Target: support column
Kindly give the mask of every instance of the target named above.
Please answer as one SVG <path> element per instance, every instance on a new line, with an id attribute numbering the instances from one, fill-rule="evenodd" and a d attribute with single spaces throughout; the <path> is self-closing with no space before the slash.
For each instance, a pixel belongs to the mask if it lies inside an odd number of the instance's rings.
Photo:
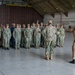
<path id="1" fill-rule="evenodd" d="M 62 13 L 60 13 L 60 25 L 62 25 Z"/>

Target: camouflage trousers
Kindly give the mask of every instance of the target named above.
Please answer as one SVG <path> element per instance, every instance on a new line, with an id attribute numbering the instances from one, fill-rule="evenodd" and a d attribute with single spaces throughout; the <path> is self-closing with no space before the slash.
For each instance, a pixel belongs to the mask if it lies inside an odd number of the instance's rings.
<path id="1" fill-rule="evenodd" d="M 41 37 L 37 37 L 35 38 L 36 44 L 35 42 L 36 47 L 39 46 L 40 46 L 40 41 Z"/>
<path id="2" fill-rule="evenodd" d="M 55 44 L 55 40 L 51 41 L 46 41 L 45 54 L 46 55 L 53 54 Z"/>
<path id="3" fill-rule="evenodd" d="M 15 41 L 15 46 L 16 50 L 18 48 L 20 48 L 20 43 L 21 39 L 20 38 L 16 38 Z"/>
<path id="4" fill-rule="evenodd" d="M 64 42 L 64 37 L 60 36 L 59 39 L 59 46 L 63 46 Z"/>
<path id="5" fill-rule="evenodd" d="M 21 47 L 25 47 L 25 39 L 22 35 L 21 40 Z"/>
<path id="6" fill-rule="evenodd" d="M 26 48 L 30 48 L 31 42 L 30 38 L 26 38 Z"/>
<path id="7" fill-rule="evenodd" d="M 10 40 L 11 39 L 7 37 L 5 38 L 4 39 L 4 46 L 5 48 L 9 48 Z"/>

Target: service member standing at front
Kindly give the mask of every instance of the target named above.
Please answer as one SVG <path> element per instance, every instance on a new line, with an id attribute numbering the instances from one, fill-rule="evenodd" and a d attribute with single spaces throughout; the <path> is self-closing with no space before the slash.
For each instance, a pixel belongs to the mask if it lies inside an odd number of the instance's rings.
<path id="1" fill-rule="evenodd" d="M 45 55 L 47 60 L 50 60 L 48 59 L 52 60 L 54 47 L 55 45 L 55 35 L 56 31 L 54 27 L 53 25 L 52 27 L 52 20 L 50 20 L 47 28 L 46 29 L 46 42 Z"/>

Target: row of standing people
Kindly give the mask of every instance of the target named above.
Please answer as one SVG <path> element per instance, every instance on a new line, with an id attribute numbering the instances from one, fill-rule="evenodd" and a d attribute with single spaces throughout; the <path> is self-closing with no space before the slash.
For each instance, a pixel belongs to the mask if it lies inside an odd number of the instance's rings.
<path id="1" fill-rule="evenodd" d="M 16 24 L 16 27 L 14 22 L 13 25 L 10 29 L 9 26 L 9 24 L 5 24 L 7 25 L 4 27 L 1 26 L 0 29 L 0 45 L 2 45 L 6 50 L 10 50 L 9 49 L 10 46 L 16 49 L 19 49 L 20 47 L 21 45 L 21 47 L 30 48 L 32 46 L 36 47 L 37 48 L 41 47 L 39 46 L 45 47 L 45 54 L 47 59 L 49 59 L 49 53 L 51 57 L 51 54 L 53 54 L 54 47 L 58 46 L 63 47 L 64 40 L 65 36 L 65 31 L 63 27 L 63 25 L 61 25 L 61 27 L 56 26 L 58 25 L 54 26 L 52 25 L 52 21 L 49 21 L 49 23 L 43 26 L 43 23 L 39 24 L 37 24 L 33 23 L 30 27 L 30 24 L 27 24 L 27 28 L 25 24 L 22 25 L 22 29 L 20 24 Z M 50 51 L 48 51 L 49 49 L 50 47 Z"/>
<path id="2" fill-rule="evenodd" d="M 27 24 L 27 28 L 25 24 L 22 25 L 22 29 L 20 24 L 16 24 L 16 26 L 14 22 L 12 25 L 13 26 L 9 28 L 9 24 L 4 25 L 6 26 L 1 25 L 0 28 L 0 46 L 2 46 L 7 50 L 9 50 L 10 45 L 12 48 L 19 49 L 21 45 L 21 47 L 31 48 L 30 47 L 30 46 L 34 46 L 38 47 L 38 44 L 40 47 L 40 42 L 43 43 L 40 41 L 43 41 L 43 39 L 41 40 L 41 32 L 43 25 L 42 27 L 43 23 L 41 23 L 41 27 L 42 26 L 41 28 L 39 24 L 36 25 L 36 27 L 34 22 L 31 27 L 30 24 Z M 42 43 L 41 46 L 43 45 Z"/>

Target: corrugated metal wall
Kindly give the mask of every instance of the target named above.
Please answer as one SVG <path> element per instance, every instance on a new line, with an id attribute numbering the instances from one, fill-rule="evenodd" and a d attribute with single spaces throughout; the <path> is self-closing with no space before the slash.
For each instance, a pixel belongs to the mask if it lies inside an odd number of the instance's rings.
<path id="1" fill-rule="evenodd" d="M 8 23 L 11 24 L 13 22 L 22 24 L 25 23 L 25 24 L 35 22 L 38 20 L 41 22 L 43 19 L 43 17 L 36 11 L 32 8 L 16 7 L 12 7 L 8 6 L 1 5 L 3 6 L 0 6 L 0 24 L 4 24 Z"/>

